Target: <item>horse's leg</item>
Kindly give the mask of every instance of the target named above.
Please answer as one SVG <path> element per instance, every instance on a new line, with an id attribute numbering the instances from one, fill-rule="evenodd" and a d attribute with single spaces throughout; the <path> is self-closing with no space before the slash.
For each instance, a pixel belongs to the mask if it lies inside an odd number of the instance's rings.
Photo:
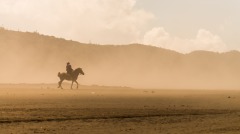
<path id="1" fill-rule="evenodd" d="M 61 85 L 63 81 L 64 80 L 61 80 L 58 82 L 59 86 L 57 87 L 62 89 L 62 85 Z"/>
<path id="2" fill-rule="evenodd" d="M 76 79 L 75 81 L 77 85 L 77 90 L 78 88 L 78 83 Z"/>
<path id="3" fill-rule="evenodd" d="M 61 86 L 60 84 L 61 88 L 62 89 L 63 89 L 62 84 L 62 82 L 65 80 L 61 80 Z"/>
<path id="4" fill-rule="evenodd" d="M 61 79 L 58 83 L 58 88 L 60 88 L 61 83 Z"/>
<path id="5" fill-rule="evenodd" d="M 71 88 L 72 90 L 73 80 L 72 82 Z"/>

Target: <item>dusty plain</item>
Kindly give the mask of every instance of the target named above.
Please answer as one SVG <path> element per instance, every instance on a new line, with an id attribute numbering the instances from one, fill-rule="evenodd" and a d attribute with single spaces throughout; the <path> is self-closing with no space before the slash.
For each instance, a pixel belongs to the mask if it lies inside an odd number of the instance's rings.
<path id="1" fill-rule="evenodd" d="M 240 90 L 182 90 L 160 89 L 136 89 L 124 87 L 85 86 L 80 86 L 79 89 L 69 89 L 69 84 L 63 84 L 64 89 L 58 89 L 56 84 L 4 84 L 0 85 L 0 134 L 22 134 L 35 133 L 66 134 L 93 133 L 101 134 L 110 133 L 119 134 L 130 133 L 137 134 L 141 133 L 152 134 L 193 134 L 197 133 L 201 134 L 224 133 L 234 134 L 240 133 Z"/>

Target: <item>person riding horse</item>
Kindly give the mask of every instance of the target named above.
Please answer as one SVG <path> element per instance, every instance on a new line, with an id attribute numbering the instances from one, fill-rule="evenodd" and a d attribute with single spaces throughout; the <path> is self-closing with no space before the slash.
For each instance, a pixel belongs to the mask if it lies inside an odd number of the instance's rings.
<path id="1" fill-rule="evenodd" d="M 58 83 L 58 86 L 59 84 L 58 88 L 62 88 L 62 82 L 65 80 L 72 81 L 71 88 L 71 90 L 74 82 L 77 84 L 77 89 L 78 87 L 78 83 L 77 81 L 79 74 L 83 75 L 85 74 L 82 69 L 83 68 L 78 68 L 74 70 L 73 70 L 71 65 L 68 61 L 67 63 L 66 68 L 67 73 L 63 72 L 65 73 L 62 73 L 58 72 L 58 78 L 59 76 L 60 80 Z"/>
<path id="2" fill-rule="evenodd" d="M 66 66 L 66 68 L 67 74 L 69 74 L 72 78 L 72 74 L 73 70 L 72 67 L 69 62 L 68 62 Z"/>

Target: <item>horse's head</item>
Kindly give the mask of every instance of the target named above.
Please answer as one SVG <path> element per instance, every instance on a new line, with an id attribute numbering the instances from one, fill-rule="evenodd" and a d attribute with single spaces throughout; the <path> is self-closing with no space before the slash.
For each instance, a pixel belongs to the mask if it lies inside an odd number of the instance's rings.
<path id="1" fill-rule="evenodd" d="M 84 73 L 82 69 L 83 68 L 77 68 L 76 71 L 77 72 L 83 75 L 84 75 Z"/>

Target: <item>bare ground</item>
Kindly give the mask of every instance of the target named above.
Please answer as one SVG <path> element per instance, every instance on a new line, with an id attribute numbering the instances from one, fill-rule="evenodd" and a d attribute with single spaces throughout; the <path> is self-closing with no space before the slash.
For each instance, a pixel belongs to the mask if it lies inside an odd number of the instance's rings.
<path id="1" fill-rule="evenodd" d="M 31 85 L 22 84 L 14 85 L 6 84 L 0 86 L 0 133 L 8 134 L 13 133 L 21 134 L 30 133 L 53 133 L 60 134 L 71 133 L 75 134 L 82 133 L 137 133 L 135 134 L 144 133 L 153 134 L 157 133 L 170 134 L 215 133 L 217 134 L 222 133 L 240 133 L 240 91 L 234 90 L 168 90 L 146 89 L 134 89 L 122 87 L 109 87 L 87 86 L 82 86 L 78 89 L 59 89 L 55 88 L 56 85 L 39 84 Z M 64 85 L 66 88 L 70 85 Z"/>

